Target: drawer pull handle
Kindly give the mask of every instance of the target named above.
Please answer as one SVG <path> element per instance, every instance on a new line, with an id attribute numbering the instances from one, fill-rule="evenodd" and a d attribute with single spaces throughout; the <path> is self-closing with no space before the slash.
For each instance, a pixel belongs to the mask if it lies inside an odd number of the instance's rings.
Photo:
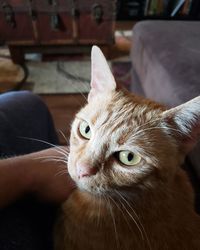
<path id="1" fill-rule="evenodd" d="M 51 5 L 56 6 L 57 4 L 57 0 L 48 0 L 48 4 Z"/>
<path id="2" fill-rule="evenodd" d="M 92 18 L 97 22 L 95 23 L 100 24 L 102 22 L 104 13 L 103 11 L 103 7 L 99 4 L 95 4 L 94 6 L 93 4 L 92 11 Z"/>
<path id="3" fill-rule="evenodd" d="M 7 3 L 3 3 L 2 7 L 3 9 L 6 22 L 13 28 L 17 27 L 16 26 L 15 16 L 12 6 Z"/>
<path id="4" fill-rule="evenodd" d="M 57 13 L 55 13 L 51 15 L 51 27 L 54 31 L 58 31 L 61 27 L 59 26 L 61 26 L 60 17 Z"/>

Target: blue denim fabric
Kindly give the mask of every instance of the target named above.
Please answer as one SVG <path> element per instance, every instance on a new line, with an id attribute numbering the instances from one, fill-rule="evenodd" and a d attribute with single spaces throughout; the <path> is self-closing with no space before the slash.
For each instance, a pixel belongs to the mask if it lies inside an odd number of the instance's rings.
<path id="1" fill-rule="evenodd" d="M 46 106 L 39 97 L 27 91 L 21 91 L 17 92 L 12 92 L 0 95 L 0 157 L 6 157 L 28 153 L 41 150 L 49 147 L 47 144 L 22 138 L 23 137 L 34 138 L 46 141 L 53 144 L 58 144 L 58 142 L 51 116 Z M 52 234 L 55 215 L 55 208 L 49 205 L 39 203 L 30 197 L 13 204 L 0 212 L 0 250 L 52 250 Z"/>
<path id="2" fill-rule="evenodd" d="M 47 144 L 26 139 L 22 138 L 23 137 L 40 139 L 54 144 L 58 143 L 57 137 L 54 128 L 53 124 L 52 119 L 46 106 L 39 97 L 27 91 L 20 91 L 18 92 L 11 92 L 4 94 L 0 95 L 0 155 L 5 155 L 9 156 L 14 154 L 19 155 L 41 150 L 49 147 Z"/>

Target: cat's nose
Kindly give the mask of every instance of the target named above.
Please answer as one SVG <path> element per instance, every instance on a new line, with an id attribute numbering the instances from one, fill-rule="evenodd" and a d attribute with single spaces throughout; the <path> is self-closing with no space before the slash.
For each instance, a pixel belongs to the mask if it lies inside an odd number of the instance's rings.
<path id="1" fill-rule="evenodd" d="M 77 166 L 77 175 L 79 179 L 84 177 L 88 177 L 96 174 L 98 170 L 98 168 L 90 166 L 88 163 L 80 162 L 78 162 L 76 168 Z"/>

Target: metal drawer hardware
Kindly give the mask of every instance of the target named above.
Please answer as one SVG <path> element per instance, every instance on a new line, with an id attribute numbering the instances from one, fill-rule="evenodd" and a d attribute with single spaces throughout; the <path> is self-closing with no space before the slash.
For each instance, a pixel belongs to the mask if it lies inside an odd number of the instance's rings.
<path id="1" fill-rule="evenodd" d="M 80 14 L 80 12 L 78 8 L 76 6 L 76 1 L 75 0 L 71 0 L 71 13 L 72 17 L 76 19 L 77 18 L 79 18 Z"/>
<path id="2" fill-rule="evenodd" d="M 59 14 L 55 13 L 54 13 L 52 14 L 51 15 L 51 28 L 55 31 L 59 30 L 61 27 L 61 22 Z"/>
<path id="3" fill-rule="evenodd" d="M 74 18 L 78 18 L 80 16 L 80 12 L 77 8 L 73 7 L 72 8 L 71 10 L 71 14 Z"/>
<path id="4" fill-rule="evenodd" d="M 35 21 L 37 18 L 37 14 L 36 10 L 32 9 L 31 8 L 29 12 L 32 19 L 33 20 Z"/>
<path id="5" fill-rule="evenodd" d="M 33 0 L 29 0 L 28 3 L 29 3 L 28 8 L 29 14 L 32 20 L 32 21 L 36 21 L 37 17 L 37 12 L 34 7 L 33 2 Z"/>
<path id="6" fill-rule="evenodd" d="M 58 5 L 57 0 L 48 0 L 48 4 L 51 5 L 55 6 Z"/>
<path id="7" fill-rule="evenodd" d="M 78 20 L 80 16 L 80 12 L 76 5 L 77 5 L 77 4 L 76 0 L 70 0 L 71 10 L 72 21 L 73 37 L 74 42 L 77 43 L 79 35 L 78 24 Z"/>
<path id="8" fill-rule="evenodd" d="M 13 28 L 17 27 L 16 26 L 15 15 L 13 9 L 11 5 L 5 2 L 2 5 L 2 7 L 3 9 L 6 22 Z"/>
<path id="9" fill-rule="evenodd" d="M 102 5 L 98 4 L 94 4 L 92 7 L 92 18 L 97 22 L 95 23 L 100 24 L 103 20 L 103 16 L 104 14 Z"/>

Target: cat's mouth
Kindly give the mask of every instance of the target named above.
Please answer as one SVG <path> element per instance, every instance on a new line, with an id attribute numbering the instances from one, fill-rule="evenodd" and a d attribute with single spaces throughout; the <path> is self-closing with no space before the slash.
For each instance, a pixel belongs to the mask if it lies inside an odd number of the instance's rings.
<path id="1" fill-rule="evenodd" d="M 100 183 L 98 174 L 96 175 L 91 176 L 87 176 L 77 179 L 76 181 L 77 187 L 81 190 L 86 191 L 92 194 L 99 195 L 105 192 L 105 188 L 103 184 L 101 183 Z"/>
<path id="2" fill-rule="evenodd" d="M 92 166 L 87 162 L 82 160 L 75 160 L 71 157 L 69 157 L 68 166 L 68 170 L 71 177 L 75 182 L 77 186 L 80 190 L 86 191 L 93 194 L 100 194 L 105 191 L 104 183 L 105 184 L 101 174 L 99 170 L 99 168 Z"/>

